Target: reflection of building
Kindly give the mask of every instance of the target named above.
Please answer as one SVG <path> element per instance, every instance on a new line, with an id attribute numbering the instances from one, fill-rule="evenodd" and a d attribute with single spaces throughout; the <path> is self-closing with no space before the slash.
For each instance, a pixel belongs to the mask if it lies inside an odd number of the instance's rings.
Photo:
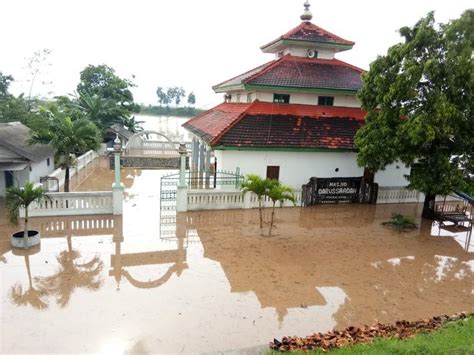
<path id="1" fill-rule="evenodd" d="M 9 123 L 0 123 L 0 196 L 4 196 L 6 188 L 13 186 L 22 186 L 27 182 L 39 183 L 41 177 L 46 176 L 54 171 L 54 150 L 49 146 L 37 144 L 33 145 L 29 145 L 30 132 L 29 128 L 18 122 L 13 122 Z"/>
<path id="2" fill-rule="evenodd" d="M 363 123 L 366 112 L 362 111 L 355 95 L 362 86 L 361 76 L 363 70 L 336 58 L 337 53 L 352 49 L 354 43 L 333 34 L 310 22 L 312 16 L 307 7 L 300 24 L 275 40 L 261 47 L 263 52 L 273 54 L 276 59 L 214 86 L 214 92 L 224 94 L 225 102 L 193 118 L 183 125 L 193 136 L 192 170 L 209 171 L 211 152 L 216 156 L 218 170 L 235 171 L 238 166 L 242 174 L 256 174 L 280 180 L 284 183 L 298 188 L 312 177 L 373 177 L 357 164 L 353 137 Z M 410 172 L 401 165 L 392 164 L 375 175 L 375 181 L 382 186 L 405 186 L 407 182 L 403 175 Z"/>
<path id="3" fill-rule="evenodd" d="M 360 207 L 346 206 L 331 206 L 303 209 L 283 209 L 278 211 L 278 218 L 284 218 L 286 225 L 277 225 L 277 235 L 271 238 L 263 236 L 259 237 L 258 214 L 242 211 L 203 213 L 187 213 L 188 228 L 197 230 L 204 249 L 204 256 L 219 262 L 230 284 L 232 293 L 254 292 L 262 307 L 274 308 L 281 321 L 290 309 L 299 309 L 333 302 L 332 296 L 324 295 L 318 290 L 322 287 L 339 287 L 347 296 L 345 303 L 334 315 L 339 327 L 355 324 L 372 323 L 379 320 L 390 322 L 404 317 L 415 319 L 445 312 L 453 313 L 474 307 L 471 291 L 474 272 L 469 266 L 470 256 L 463 253 L 460 246 L 450 238 L 434 241 L 430 235 L 429 225 L 422 225 L 422 229 L 409 233 L 395 233 L 380 223 L 391 214 L 387 206 L 362 206 L 371 211 L 360 212 Z M 453 255 L 443 267 L 443 255 Z M 337 223 L 337 218 L 344 219 L 344 223 Z M 392 212 L 397 210 L 397 206 L 392 206 Z"/>
<path id="4" fill-rule="evenodd" d="M 117 288 L 120 289 L 120 283 L 123 277 L 131 283 L 134 287 L 141 288 L 155 288 L 160 286 L 167 282 L 175 272 L 178 277 L 183 271 L 188 268 L 186 261 L 185 234 L 178 234 L 176 240 L 177 246 L 177 250 L 161 250 L 149 252 L 129 253 L 122 253 L 121 245 L 124 240 L 122 229 L 121 219 L 115 219 L 113 241 L 115 244 L 115 254 L 111 256 L 111 265 L 112 269 L 109 272 L 109 276 L 113 276 L 117 283 Z M 167 271 L 162 275 L 154 280 L 142 281 L 136 279 L 128 272 L 127 267 L 151 265 L 162 265 L 165 264 L 171 264 Z"/>

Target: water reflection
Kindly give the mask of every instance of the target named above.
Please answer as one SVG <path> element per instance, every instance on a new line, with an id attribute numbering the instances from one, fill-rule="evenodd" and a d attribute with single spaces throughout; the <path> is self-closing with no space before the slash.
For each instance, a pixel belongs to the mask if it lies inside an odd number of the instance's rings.
<path id="1" fill-rule="evenodd" d="M 120 283 L 123 277 L 133 286 L 139 288 L 148 289 L 158 287 L 166 283 L 174 273 L 179 277 L 184 270 L 188 268 L 186 261 L 185 233 L 177 233 L 176 241 L 177 249 L 173 250 L 160 250 L 131 253 L 122 253 L 122 244 L 124 240 L 121 224 L 116 223 L 113 239 L 115 246 L 115 254 L 111 255 L 111 265 L 112 269 L 109 272 L 109 276 L 114 276 L 117 286 L 117 290 L 120 290 Z M 148 265 L 170 265 L 164 274 L 152 280 L 148 277 L 148 281 L 142 281 L 135 279 L 126 268 L 133 267 L 145 266 Z"/>
<path id="2" fill-rule="evenodd" d="M 35 288 L 35 286 L 32 277 L 30 263 L 30 255 L 37 254 L 40 250 L 40 246 L 36 246 L 28 250 L 20 250 L 22 249 L 15 250 L 15 255 L 24 257 L 25 264 L 28 277 L 28 288 L 24 290 L 22 285 L 18 282 L 13 285 L 10 290 L 10 298 L 16 305 L 21 306 L 25 306 L 29 305 L 38 310 L 43 310 L 48 307 L 48 303 L 44 299 L 46 296 L 43 290 Z"/>
<path id="3" fill-rule="evenodd" d="M 289 310 L 327 304 L 333 300 L 321 296 L 320 287 L 339 287 L 348 296 L 342 307 L 336 310 L 334 315 L 339 327 L 377 321 L 392 321 L 399 318 L 418 318 L 422 314 L 428 316 L 442 312 L 449 308 L 454 312 L 471 308 L 474 304 L 472 299 L 474 279 L 470 256 L 463 253 L 459 245 L 452 239 L 436 239 L 430 235 L 431 222 L 422 222 L 420 229 L 406 233 L 398 233 L 380 224 L 400 207 L 352 206 L 322 206 L 304 209 L 278 209 L 276 238 L 259 237 L 258 216 L 254 211 L 224 211 L 187 213 L 187 228 L 196 229 L 204 248 L 204 256 L 219 262 L 231 286 L 231 293 L 254 292 L 262 308 L 271 307 L 277 312 L 279 321 L 283 321 Z M 401 208 L 418 211 L 419 206 L 412 205 Z M 446 253 L 457 257 L 442 258 Z"/>
<path id="4" fill-rule="evenodd" d="M 39 288 L 46 295 L 55 297 L 57 304 L 61 307 L 65 307 L 68 305 L 72 295 L 77 288 L 84 288 L 92 291 L 96 291 L 102 286 L 103 282 L 100 274 L 103 268 L 103 263 L 97 254 L 91 260 L 81 262 L 81 253 L 72 248 L 72 241 L 69 235 L 67 239 L 68 250 L 61 252 L 57 258 L 58 266 L 58 271 L 53 275 L 45 277 L 36 277 L 35 280 Z"/>

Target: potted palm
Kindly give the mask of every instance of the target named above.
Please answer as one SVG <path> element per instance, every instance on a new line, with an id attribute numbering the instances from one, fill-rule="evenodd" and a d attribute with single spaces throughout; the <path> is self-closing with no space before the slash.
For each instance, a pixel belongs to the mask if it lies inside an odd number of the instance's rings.
<path id="1" fill-rule="evenodd" d="M 35 201 L 40 202 L 46 198 L 47 196 L 44 190 L 40 187 L 35 187 L 31 182 L 27 182 L 23 188 L 17 187 L 11 187 L 7 189 L 6 200 L 6 206 L 10 221 L 14 225 L 18 225 L 20 208 L 23 208 L 25 212 L 24 225 L 24 230 L 11 234 L 11 242 L 12 246 L 26 249 L 32 246 L 38 245 L 40 242 L 40 235 L 39 231 L 28 229 L 28 209 L 30 204 Z"/>

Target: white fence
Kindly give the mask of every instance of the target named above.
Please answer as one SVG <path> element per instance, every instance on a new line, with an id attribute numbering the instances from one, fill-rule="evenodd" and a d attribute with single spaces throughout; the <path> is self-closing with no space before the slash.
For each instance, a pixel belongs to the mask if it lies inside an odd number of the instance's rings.
<path id="1" fill-rule="evenodd" d="M 187 193 L 187 211 L 208 210 L 235 209 L 241 209 L 258 208 L 258 197 L 253 193 L 242 194 L 240 190 L 232 189 L 234 190 L 189 190 Z M 388 204 L 392 203 L 396 204 L 407 203 L 422 203 L 424 200 L 424 194 L 415 190 L 409 190 L 403 187 L 380 187 L 378 193 L 377 204 Z M 296 206 L 301 206 L 301 200 L 302 196 L 300 188 L 295 191 L 296 202 Z M 272 202 L 266 196 L 263 201 L 263 207 L 272 207 Z M 286 207 L 294 206 L 291 202 L 287 201 L 282 205 Z M 448 196 L 446 201 L 456 201 L 456 198 Z M 438 196 L 436 201 L 442 201 L 445 197 Z M 279 202 L 276 206 L 280 206 Z"/>
<path id="2" fill-rule="evenodd" d="M 246 193 L 244 196 L 240 190 L 189 190 L 187 193 L 187 211 L 206 210 L 235 209 L 246 209 L 258 207 L 258 201 L 257 196 L 253 193 Z M 301 206 L 301 190 L 295 190 L 296 206 Z M 263 207 L 272 207 L 272 201 L 267 197 L 263 199 Z M 287 200 L 283 205 L 285 207 L 295 206 Z M 280 202 L 277 202 L 276 206 L 280 206 Z"/>
<path id="3" fill-rule="evenodd" d="M 80 176 L 80 174 L 85 168 L 86 173 L 91 163 L 95 162 L 96 159 L 100 156 L 95 152 L 91 150 L 76 159 L 76 164 L 70 170 L 70 178 L 76 175 Z M 59 183 L 59 187 L 63 186 L 65 181 L 65 170 L 60 168 L 59 168 L 49 175 L 49 177 L 53 177 L 58 179 Z M 49 184 L 52 182 L 47 182 L 48 186 L 43 186 L 46 191 L 50 191 L 55 187 Z"/>
<path id="4" fill-rule="evenodd" d="M 113 197 L 112 192 L 75 192 L 63 193 L 47 193 L 48 198 L 40 203 L 34 202 L 29 206 L 29 217 L 46 216 L 59 216 L 80 215 L 103 214 L 109 214 L 113 213 Z M 20 210 L 20 216 L 24 218 L 24 210 Z"/>
<path id="5" fill-rule="evenodd" d="M 396 203 L 416 203 L 423 202 L 424 194 L 418 191 L 414 190 L 409 190 L 403 187 L 379 187 L 378 193 L 377 204 Z"/>

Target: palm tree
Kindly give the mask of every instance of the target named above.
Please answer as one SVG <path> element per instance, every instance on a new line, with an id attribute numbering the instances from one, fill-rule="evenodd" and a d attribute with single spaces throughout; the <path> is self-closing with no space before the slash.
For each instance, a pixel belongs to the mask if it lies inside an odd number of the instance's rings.
<path id="1" fill-rule="evenodd" d="M 40 290 L 34 289 L 31 273 L 29 257 L 29 254 L 25 253 L 24 255 L 25 259 L 25 263 L 27 271 L 29 284 L 29 288 L 23 292 L 23 286 L 19 283 L 17 283 L 11 287 L 10 292 L 10 297 L 12 301 L 16 304 L 20 306 L 25 306 L 29 304 L 34 308 L 41 310 L 45 309 L 49 306 L 43 299 L 45 293 Z"/>
<path id="2" fill-rule="evenodd" d="M 245 178 L 241 185 L 241 190 L 244 195 L 248 192 L 254 192 L 257 196 L 259 207 L 260 224 L 260 228 L 263 228 L 262 201 L 262 199 L 265 195 L 268 188 L 268 184 L 269 180 L 265 179 L 264 181 L 260 176 L 252 174 L 248 174 Z"/>
<path id="3" fill-rule="evenodd" d="M 270 180 L 267 183 L 268 188 L 264 194 L 271 199 L 273 204 L 269 232 L 269 236 L 271 236 L 274 221 L 275 209 L 276 201 L 280 201 L 281 205 L 286 200 L 290 201 L 295 205 L 295 201 L 294 190 L 290 187 L 286 186 L 282 184 L 276 180 Z"/>
<path id="4" fill-rule="evenodd" d="M 18 225 L 20 208 L 24 208 L 25 211 L 24 226 L 23 245 L 26 250 L 28 247 L 28 207 L 33 201 L 40 202 L 48 197 L 45 192 L 41 187 L 35 187 L 31 182 L 27 182 L 23 188 L 15 187 L 11 187 L 7 189 L 6 198 L 6 206 L 10 221 L 14 225 Z"/>
<path id="5" fill-rule="evenodd" d="M 100 133 L 95 124 L 88 119 L 82 118 L 73 121 L 70 117 L 59 111 L 58 107 L 53 105 L 43 109 L 46 118 L 32 126 L 32 135 L 30 141 L 31 144 L 39 143 L 48 144 L 54 147 L 58 156 L 60 157 L 59 166 L 65 170 L 65 176 L 64 191 L 69 193 L 70 168 L 75 163 L 74 154 L 82 154 L 90 150 L 98 150 L 100 143 Z"/>
<path id="6" fill-rule="evenodd" d="M 98 256 L 94 256 L 90 261 L 82 263 L 76 261 L 81 259 L 81 254 L 72 248 L 72 241 L 70 236 L 67 237 L 68 249 L 61 252 L 57 258 L 59 265 L 58 271 L 53 275 L 45 277 L 35 277 L 35 281 L 40 289 L 44 294 L 56 296 L 57 304 L 62 307 L 67 307 L 73 293 L 76 288 L 85 288 L 89 290 L 98 290 L 102 285 L 103 281 L 100 275 L 103 269 L 103 262 Z"/>

